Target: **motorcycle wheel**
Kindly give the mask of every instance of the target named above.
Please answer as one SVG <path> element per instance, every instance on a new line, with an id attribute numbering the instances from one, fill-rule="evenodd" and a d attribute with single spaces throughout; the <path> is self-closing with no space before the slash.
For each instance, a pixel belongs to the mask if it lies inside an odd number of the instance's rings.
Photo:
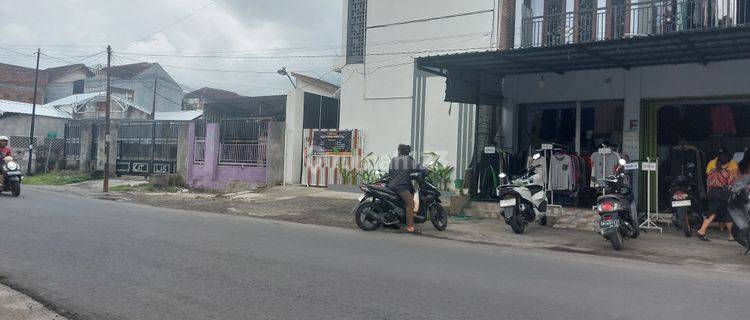
<path id="1" fill-rule="evenodd" d="M 524 232 L 525 228 L 525 224 L 524 219 L 521 215 L 517 207 L 514 210 L 514 215 L 509 219 L 510 221 L 510 225 L 515 234 L 521 234 Z"/>
<path id="2" fill-rule="evenodd" d="M 11 184 L 11 193 L 13 197 L 17 197 L 20 196 L 21 190 L 20 182 L 16 182 Z"/>
<path id="3" fill-rule="evenodd" d="M 750 235 L 746 233 L 744 235 L 741 231 L 736 225 L 733 225 L 731 231 L 732 235 L 734 238 L 736 242 L 737 242 L 745 248 L 748 248 L 749 243 L 749 239 L 748 238 Z"/>
<path id="4" fill-rule="evenodd" d="M 366 231 L 372 231 L 377 230 L 380 226 L 379 222 L 370 218 L 369 215 L 376 214 L 382 214 L 382 208 L 378 205 L 372 202 L 368 202 L 360 205 L 355 214 L 355 221 L 357 225 L 361 230 Z"/>
<path id="5" fill-rule="evenodd" d="M 685 237 L 692 237 L 692 228 L 691 224 L 689 220 L 689 217 L 685 216 L 683 219 L 681 228 L 683 233 Z"/>
<path id="6" fill-rule="evenodd" d="M 430 209 L 430 219 L 434 227 L 439 231 L 444 231 L 447 227 L 448 221 L 448 217 L 444 209 L 441 204 L 437 204 Z"/>
<path id="7" fill-rule="evenodd" d="M 547 220 L 547 216 L 546 215 L 541 218 L 540 218 L 539 222 L 538 222 L 540 226 L 546 226 L 548 222 Z"/>
<path id="8" fill-rule="evenodd" d="M 619 231 L 616 231 L 611 233 L 608 237 L 608 239 L 612 246 L 616 251 L 619 251 L 623 249 L 623 238 Z"/>

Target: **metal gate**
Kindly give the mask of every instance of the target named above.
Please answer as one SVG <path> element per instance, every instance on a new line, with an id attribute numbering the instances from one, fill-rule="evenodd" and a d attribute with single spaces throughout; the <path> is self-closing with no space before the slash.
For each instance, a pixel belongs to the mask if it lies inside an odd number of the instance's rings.
<path id="1" fill-rule="evenodd" d="M 118 158 L 116 164 L 117 174 L 124 175 L 142 175 L 175 173 L 178 139 L 179 123 L 164 121 L 131 121 L 121 123 L 118 128 Z"/>

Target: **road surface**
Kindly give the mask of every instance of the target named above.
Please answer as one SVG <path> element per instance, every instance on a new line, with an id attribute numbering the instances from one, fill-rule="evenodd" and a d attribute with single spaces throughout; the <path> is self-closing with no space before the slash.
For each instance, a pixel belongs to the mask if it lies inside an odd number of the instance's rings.
<path id="1" fill-rule="evenodd" d="M 750 291 L 748 275 L 556 252 L 478 245 L 399 234 L 305 225 L 236 216 L 183 211 L 73 196 L 28 188 L 20 198 L 0 197 L 0 281 L 34 297 L 72 319 L 570 319 L 748 319 L 747 296 Z"/>

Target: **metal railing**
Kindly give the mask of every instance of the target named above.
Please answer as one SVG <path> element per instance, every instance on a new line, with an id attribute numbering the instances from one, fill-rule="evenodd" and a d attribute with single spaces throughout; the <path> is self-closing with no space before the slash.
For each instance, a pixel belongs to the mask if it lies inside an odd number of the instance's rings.
<path id="1" fill-rule="evenodd" d="M 81 140 L 83 128 L 86 124 L 78 123 L 70 123 L 65 125 L 64 139 L 64 149 L 63 153 L 66 158 L 72 160 L 79 160 L 80 158 Z"/>
<path id="2" fill-rule="evenodd" d="M 204 164 L 205 162 L 205 157 L 206 145 L 205 140 L 196 140 L 194 144 L 194 157 L 193 162 L 196 164 Z"/>
<path id="3" fill-rule="evenodd" d="M 750 21 L 750 0 L 676 0 L 654 1 L 650 0 L 589 9 L 580 9 L 576 11 L 534 16 L 529 8 L 524 8 L 521 29 L 521 47 L 553 46 L 566 44 L 617 39 L 705 29 L 734 27 L 746 24 Z"/>
<path id="4" fill-rule="evenodd" d="M 265 166 L 267 162 L 266 154 L 267 148 L 265 142 L 261 143 L 228 143 L 230 144 L 221 143 L 220 147 L 219 164 L 228 165 L 254 165 Z"/>

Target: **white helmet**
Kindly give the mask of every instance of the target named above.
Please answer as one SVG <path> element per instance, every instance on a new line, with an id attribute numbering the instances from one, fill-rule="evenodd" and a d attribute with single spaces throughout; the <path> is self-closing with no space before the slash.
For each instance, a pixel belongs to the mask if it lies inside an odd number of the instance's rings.
<path id="1" fill-rule="evenodd" d="M 6 140 L 4 141 L 9 141 L 8 137 L 6 136 L 0 136 L 0 141 Z"/>

